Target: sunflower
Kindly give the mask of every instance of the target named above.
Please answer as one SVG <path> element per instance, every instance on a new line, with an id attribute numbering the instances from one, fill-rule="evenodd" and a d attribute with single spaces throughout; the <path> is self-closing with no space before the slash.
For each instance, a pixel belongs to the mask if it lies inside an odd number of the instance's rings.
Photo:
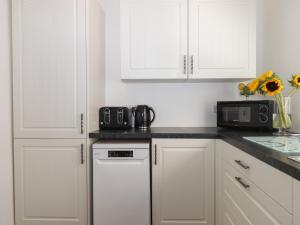
<path id="1" fill-rule="evenodd" d="M 242 91 L 244 89 L 245 85 L 244 83 L 240 83 L 239 86 L 238 86 L 240 91 Z"/>
<path id="2" fill-rule="evenodd" d="M 258 87 L 259 87 L 260 81 L 259 79 L 256 79 L 254 80 L 246 86 L 248 87 L 248 88 L 250 92 L 254 93 L 254 91 L 255 93 Z"/>
<path id="3" fill-rule="evenodd" d="M 271 70 L 263 74 L 258 78 L 260 82 L 261 81 L 264 81 L 269 78 L 272 78 L 274 74 L 275 73 Z"/>
<path id="4" fill-rule="evenodd" d="M 299 88 L 300 86 L 300 74 L 295 75 L 293 76 L 291 81 L 289 81 L 292 85 L 294 87 Z"/>
<path id="5" fill-rule="evenodd" d="M 281 80 L 276 78 L 274 79 L 268 80 L 262 85 L 262 89 L 261 89 L 263 93 L 269 96 L 273 96 L 277 94 L 281 93 L 282 89 L 283 89 L 283 85 Z"/>

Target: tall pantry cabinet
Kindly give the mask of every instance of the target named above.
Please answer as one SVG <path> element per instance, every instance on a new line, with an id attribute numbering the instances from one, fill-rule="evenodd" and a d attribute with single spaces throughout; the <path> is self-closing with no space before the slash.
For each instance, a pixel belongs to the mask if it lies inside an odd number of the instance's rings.
<path id="1" fill-rule="evenodd" d="M 88 132 L 98 128 L 98 108 L 104 104 L 104 13 L 97 0 L 12 0 L 13 72 L 14 142 L 15 216 L 16 225 L 82 225 L 89 224 L 89 192 L 88 188 L 89 180 L 89 145 Z"/>

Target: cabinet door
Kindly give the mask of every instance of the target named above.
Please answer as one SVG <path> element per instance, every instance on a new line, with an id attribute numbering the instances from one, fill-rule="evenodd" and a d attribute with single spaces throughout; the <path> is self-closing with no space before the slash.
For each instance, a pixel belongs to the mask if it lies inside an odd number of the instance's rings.
<path id="1" fill-rule="evenodd" d="M 196 225 L 214 225 L 214 140 L 172 139 L 154 139 L 152 149 L 152 173 L 153 191 L 152 195 L 153 205 L 153 225 L 187 225 L 191 224 Z"/>
<path id="2" fill-rule="evenodd" d="M 33 0 L 13 0 L 13 6 L 12 10 L 13 18 L 13 66 L 14 100 L 14 134 L 16 138 L 85 138 L 85 130 L 81 131 L 81 113 L 85 122 L 86 106 L 86 83 L 85 28 L 85 0 L 53 0 L 49 1 Z"/>
<path id="3" fill-rule="evenodd" d="M 187 0 L 121 0 L 121 34 L 122 56 L 122 79 L 182 79 L 187 78 L 184 59 L 187 54 Z"/>
<path id="4" fill-rule="evenodd" d="M 299 225 L 300 223 L 300 181 L 296 180 L 294 180 L 294 214 L 293 212 L 294 218 L 294 225 Z"/>
<path id="5" fill-rule="evenodd" d="M 190 0 L 189 9 L 189 52 L 190 56 L 189 73 L 190 78 L 201 79 L 230 78 L 250 78 L 255 77 L 256 71 L 256 11 L 255 0 Z"/>
<path id="6" fill-rule="evenodd" d="M 15 215 L 16 225 L 82 225 L 87 224 L 87 187 L 85 155 L 85 140 L 39 139 L 31 139 L 25 140 L 19 139 L 15 141 L 14 157 L 15 177 Z"/>

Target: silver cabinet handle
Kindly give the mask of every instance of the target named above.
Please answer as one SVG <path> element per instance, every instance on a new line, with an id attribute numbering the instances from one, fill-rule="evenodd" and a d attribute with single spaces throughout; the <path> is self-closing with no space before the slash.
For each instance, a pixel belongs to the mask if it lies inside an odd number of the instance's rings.
<path id="1" fill-rule="evenodd" d="M 154 157 L 154 164 L 157 165 L 157 146 L 155 143 L 155 147 L 154 145 L 155 148 Z"/>
<path id="2" fill-rule="evenodd" d="M 84 132 L 84 125 L 83 122 L 84 124 L 83 118 L 84 120 L 84 116 L 82 112 L 80 116 L 81 122 L 80 124 L 81 134 L 85 133 Z"/>
<path id="3" fill-rule="evenodd" d="M 247 184 L 243 182 L 241 177 L 235 177 L 236 182 L 237 181 L 246 189 L 250 188 L 250 185 Z"/>
<path id="4" fill-rule="evenodd" d="M 190 64 L 190 73 L 193 74 L 194 70 L 194 57 L 195 56 L 191 55 Z"/>
<path id="5" fill-rule="evenodd" d="M 240 160 L 235 160 L 236 163 L 244 169 L 250 169 L 250 167 L 246 165 Z"/>
<path id="6" fill-rule="evenodd" d="M 81 144 L 81 164 L 84 164 L 84 146 L 85 145 Z"/>
<path id="7" fill-rule="evenodd" d="M 184 55 L 184 74 L 187 74 L 187 57 L 188 56 Z"/>

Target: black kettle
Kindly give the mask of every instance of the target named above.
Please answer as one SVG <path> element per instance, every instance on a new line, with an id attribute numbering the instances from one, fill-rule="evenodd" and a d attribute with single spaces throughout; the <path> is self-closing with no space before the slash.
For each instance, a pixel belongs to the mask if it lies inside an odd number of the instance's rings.
<path id="1" fill-rule="evenodd" d="M 139 105 L 133 108 L 135 127 L 135 128 L 142 129 L 148 129 L 151 125 L 155 118 L 155 113 L 152 107 L 150 107 L 146 105 Z M 152 113 L 152 119 L 151 116 L 151 111 Z"/>

